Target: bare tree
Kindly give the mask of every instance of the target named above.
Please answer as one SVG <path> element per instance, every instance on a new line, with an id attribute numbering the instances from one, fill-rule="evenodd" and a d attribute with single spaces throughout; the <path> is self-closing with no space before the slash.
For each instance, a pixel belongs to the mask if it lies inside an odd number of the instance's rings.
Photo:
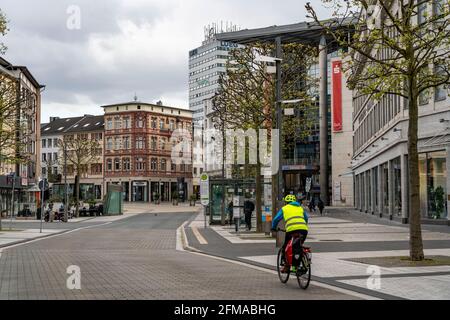
<path id="1" fill-rule="evenodd" d="M 91 163 L 92 164 L 98 163 L 102 155 L 100 145 L 97 141 L 88 138 L 88 134 L 79 134 L 77 135 L 65 135 L 63 139 L 59 141 L 58 146 L 61 153 L 58 159 L 63 159 L 64 155 L 64 150 L 67 150 L 67 165 L 72 167 L 74 172 L 75 178 L 74 188 L 75 192 L 75 199 L 76 217 L 79 217 L 80 183 L 81 178 L 89 172 Z M 63 168 L 64 171 L 67 168 Z"/>
<path id="2" fill-rule="evenodd" d="M 367 96 L 376 101 L 388 94 L 403 97 L 407 103 L 409 115 L 408 145 L 409 185 L 410 254 L 411 261 L 419 261 L 424 259 L 421 225 L 420 200 L 419 194 L 420 190 L 418 149 L 418 98 L 450 82 L 450 0 L 322 0 L 334 8 L 334 19 L 324 22 L 319 20 L 315 10 L 310 3 L 306 7 L 309 14 L 340 46 L 350 49 L 344 60 L 344 71 L 349 73 L 348 87 L 356 92 L 356 96 Z M 349 38 L 349 24 L 351 34 Z"/>
<path id="3" fill-rule="evenodd" d="M 275 66 L 264 59 L 260 59 L 261 56 L 273 56 L 275 49 L 274 44 L 262 43 L 254 43 L 253 45 L 231 51 L 226 74 L 222 75 L 220 79 L 221 86 L 218 94 L 214 100 L 213 107 L 214 111 L 213 120 L 221 130 L 231 129 L 256 130 L 256 136 L 256 153 L 259 157 L 260 144 L 259 129 L 271 129 L 275 127 L 275 79 L 273 70 Z M 313 100 L 310 89 L 313 85 L 313 80 L 309 81 L 308 72 L 318 53 L 314 48 L 298 44 L 283 45 L 284 57 L 282 65 L 283 99 L 301 99 L 302 103 L 290 106 L 299 112 L 314 108 Z M 253 168 L 251 175 L 255 175 L 256 185 L 257 232 L 261 232 L 263 227 L 262 222 L 262 197 L 261 160 L 259 158 Z M 290 119 L 288 125 L 283 133 L 286 137 L 296 135 L 302 136 L 308 133 L 297 129 L 302 121 L 302 126 L 308 122 L 306 118 L 295 117 Z M 245 159 L 247 163 L 249 155 L 246 150 Z M 287 146 L 280 146 L 281 151 Z"/>

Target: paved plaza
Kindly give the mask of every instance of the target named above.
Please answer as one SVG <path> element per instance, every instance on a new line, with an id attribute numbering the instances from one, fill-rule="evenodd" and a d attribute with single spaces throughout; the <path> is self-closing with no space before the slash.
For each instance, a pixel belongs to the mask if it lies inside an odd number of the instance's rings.
<path id="1" fill-rule="evenodd" d="M 450 299 L 450 266 L 404 267 L 387 268 L 379 267 L 381 277 L 379 286 L 369 288 L 373 270 L 366 264 L 348 261 L 353 258 L 408 256 L 409 229 L 407 225 L 351 214 L 342 214 L 319 216 L 313 214 L 310 221 L 310 233 L 306 244 L 313 248 L 313 275 L 315 280 L 383 299 Z M 202 215 L 198 216 L 186 226 L 186 235 L 190 246 L 203 252 L 272 269 L 276 268 L 276 253 L 275 240 L 269 237 L 264 240 L 264 234 L 235 233 L 229 226 L 213 226 L 204 230 L 201 224 Z M 423 236 L 426 256 L 450 256 L 450 229 L 446 226 L 424 226 Z M 204 241 L 198 240 L 199 233 Z"/>
<path id="2" fill-rule="evenodd" d="M 50 300 L 73 299 L 112 299 L 116 300 L 139 299 L 164 299 L 187 300 L 198 299 L 202 300 L 219 299 L 241 300 L 302 299 L 362 299 L 358 295 L 350 294 L 321 285 L 312 285 L 308 291 L 301 290 L 295 282 L 283 286 L 274 273 L 264 269 L 259 269 L 176 249 L 181 247 L 177 241 L 177 231 L 184 222 L 194 218 L 198 214 L 191 212 L 153 212 L 138 214 L 119 220 L 106 222 L 81 229 L 75 229 L 63 234 L 28 243 L 1 249 L 0 266 L 0 299 L 41 299 Z M 80 270 L 80 279 L 81 290 L 69 289 L 67 283 L 72 274 L 68 273 L 74 266 Z"/>

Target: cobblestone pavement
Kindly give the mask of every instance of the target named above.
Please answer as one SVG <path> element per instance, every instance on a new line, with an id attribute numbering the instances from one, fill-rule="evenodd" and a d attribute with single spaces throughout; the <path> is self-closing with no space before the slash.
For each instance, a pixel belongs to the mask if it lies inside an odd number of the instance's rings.
<path id="1" fill-rule="evenodd" d="M 192 216 L 192 213 L 152 213 L 137 216 L 105 225 L 78 231 L 3 250 L 0 259 L 0 299 L 130 299 L 234 299 L 354 299 L 354 297 L 325 288 L 313 286 L 307 291 L 300 290 L 294 281 L 283 286 L 274 275 L 248 267 L 176 250 L 176 229 L 185 221 Z M 71 265 L 79 266 L 81 271 L 81 290 L 68 290 L 66 283 L 68 278 L 67 269 Z"/>

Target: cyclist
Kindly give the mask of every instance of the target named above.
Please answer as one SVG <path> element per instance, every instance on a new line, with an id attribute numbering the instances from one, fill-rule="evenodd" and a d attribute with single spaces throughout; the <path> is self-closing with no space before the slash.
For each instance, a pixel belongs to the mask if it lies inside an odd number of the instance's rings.
<path id="1" fill-rule="evenodd" d="M 296 195 L 287 195 L 284 200 L 286 204 L 278 213 L 273 220 L 272 225 L 272 231 L 276 231 L 277 226 L 281 220 L 285 221 L 286 234 L 284 243 L 282 247 L 282 261 L 286 261 L 285 256 L 285 251 L 288 244 L 294 234 L 300 234 L 302 238 L 302 246 L 308 235 L 308 222 L 309 218 L 308 214 L 304 211 L 301 205 L 297 200 Z M 282 273 L 286 273 L 290 271 L 290 266 L 285 263 Z"/>

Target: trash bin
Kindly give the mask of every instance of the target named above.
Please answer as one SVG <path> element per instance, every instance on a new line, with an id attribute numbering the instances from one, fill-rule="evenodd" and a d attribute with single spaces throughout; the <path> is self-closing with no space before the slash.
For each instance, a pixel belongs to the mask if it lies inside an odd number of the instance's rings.
<path id="1" fill-rule="evenodd" d="M 37 208 L 36 214 L 36 218 L 37 220 L 41 220 L 41 208 L 39 208 L 41 207 Z"/>

